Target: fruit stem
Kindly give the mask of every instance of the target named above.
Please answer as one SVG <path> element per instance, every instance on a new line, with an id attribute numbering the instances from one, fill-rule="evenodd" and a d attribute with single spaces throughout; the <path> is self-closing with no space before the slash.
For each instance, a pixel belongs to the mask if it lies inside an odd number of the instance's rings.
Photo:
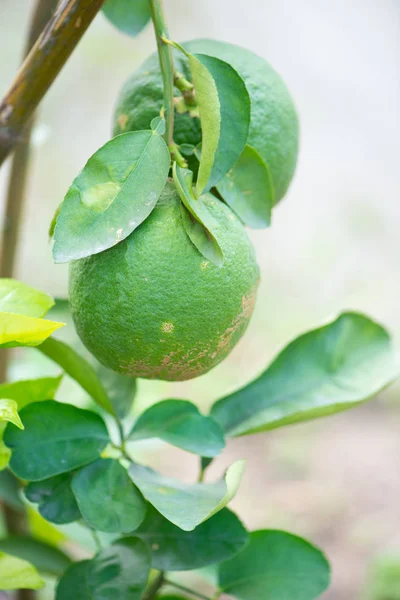
<path id="1" fill-rule="evenodd" d="M 164 106 L 166 125 L 165 139 L 169 148 L 173 143 L 174 117 L 174 68 L 171 47 L 165 43 L 164 39 L 169 37 L 168 30 L 165 18 L 162 0 L 149 0 L 150 7 L 153 24 L 156 37 L 159 60 L 163 80 L 164 102 Z"/>

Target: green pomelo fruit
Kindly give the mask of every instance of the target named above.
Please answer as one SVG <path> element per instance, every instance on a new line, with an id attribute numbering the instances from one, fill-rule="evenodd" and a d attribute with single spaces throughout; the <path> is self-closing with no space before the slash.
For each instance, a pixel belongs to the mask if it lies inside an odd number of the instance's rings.
<path id="1" fill-rule="evenodd" d="M 77 330 L 83 342 L 99 361 L 111 369 L 132 376 L 170 380 L 186 380 L 207 372 L 225 358 L 243 335 L 252 314 L 259 280 L 259 269 L 255 259 L 254 250 L 240 221 L 226 205 L 211 195 L 203 196 L 205 202 L 218 224 L 216 233 L 224 255 L 224 265 L 219 268 L 205 259 L 190 241 L 183 227 L 180 208 L 180 200 L 173 184 L 168 183 L 152 213 L 130 236 L 111 249 L 71 263 L 70 272 L 70 304 Z"/>
<path id="2" fill-rule="evenodd" d="M 257 150 L 269 167 L 275 192 L 275 202 L 279 201 L 286 192 L 294 173 L 297 159 L 299 131 L 297 114 L 291 97 L 282 79 L 266 61 L 252 52 L 235 45 L 213 40 L 196 40 L 183 44 L 188 52 L 209 54 L 229 63 L 244 80 L 251 99 L 251 123 L 247 142 Z M 114 135 L 132 130 L 149 129 L 151 120 L 159 115 L 163 102 L 163 85 L 157 55 L 153 53 L 131 77 L 122 88 L 115 110 L 113 130 Z M 201 140 L 200 120 L 196 117 L 191 117 L 189 113 L 180 114 L 175 111 L 174 139 L 177 144 L 190 144 L 197 145 Z M 173 50 L 175 69 L 182 73 L 186 79 L 191 80 L 191 75 L 187 58 L 179 51 Z M 176 88 L 175 95 L 179 97 L 180 93 Z"/>

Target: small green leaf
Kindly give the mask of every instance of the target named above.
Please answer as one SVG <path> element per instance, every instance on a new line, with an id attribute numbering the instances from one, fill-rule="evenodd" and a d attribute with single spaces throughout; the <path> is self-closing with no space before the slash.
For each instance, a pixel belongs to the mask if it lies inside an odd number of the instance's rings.
<path id="1" fill-rule="evenodd" d="M 152 567 L 162 571 L 174 571 L 193 570 L 231 558 L 243 549 L 248 540 L 248 534 L 240 521 L 235 514 L 227 509 L 223 509 L 192 531 L 184 531 L 171 523 L 153 508 L 149 507 L 145 520 L 135 532 L 135 536 L 139 537 L 147 543 L 152 553 Z"/>
<path id="2" fill-rule="evenodd" d="M 24 505 L 20 497 L 19 491 L 20 489 L 20 483 L 16 477 L 8 470 L 0 472 L 0 500 L 6 505 L 12 508 L 17 511 L 21 511 L 24 509 Z"/>
<path id="3" fill-rule="evenodd" d="M 189 54 L 185 52 L 188 57 L 200 113 L 202 132 L 202 151 L 196 187 L 196 196 L 200 196 L 205 189 L 209 189 L 217 184 L 237 161 L 246 143 L 250 121 L 250 99 L 245 85 L 242 79 L 234 69 L 227 63 L 217 58 L 203 54 Z"/>
<path id="4" fill-rule="evenodd" d="M 29 563 L 14 556 L 0 552 L 0 590 L 27 589 L 39 589 L 44 586 L 44 582 L 36 570 L 34 566 Z"/>
<path id="5" fill-rule="evenodd" d="M 139 34 L 149 21 L 151 17 L 149 0 L 106 0 L 102 9 L 103 13 L 114 26 L 122 32 L 133 37 Z"/>
<path id="6" fill-rule="evenodd" d="M 41 573 L 52 576 L 61 576 L 71 563 L 71 559 L 63 552 L 57 548 L 51 545 L 28 536 L 21 535 L 19 536 L 11 536 L 0 540 L 0 550 L 19 558 L 29 562 Z"/>
<path id="7" fill-rule="evenodd" d="M 24 315 L 0 312 L 0 347 L 36 346 L 40 344 L 46 339 L 55 331 L 65 324 L 59 323 L 39 318 L 28 317 Z"/>
<path id="8" fill-rule="evenodd" d="M 152 130 L 131 132 L 117 136 L 100 148 L 89 160 L 80 174 L 76 177 L 61 206 L 54 233 L 53 257 L 56 263 L 62 263 L 92 255 L 104 251 L 124 239 L 146 219 L 154 207 L 167 181 L 170 164 L 170 154 L 163 138 Z"/>
<path id="9" fill-rule="evenodd" d="M 59 340 L 52 338 L 47 340 L 37 348 L 41 352 L 59 365 L 71 377 L 78 382 L 81 387 L 91 396 L 96 403 L 111 414 L 115 414 L 114 408 L 106 392 L 93 367 L 71 347 Z"/>
<path id="10" fill-rule="evenodd" d="M 206 483 L 188 484 L 172 478 L 165 477 L 150 469 L 133 463 L 129 469 L 129 475 L 147 500 L 167 519 L 185 531 L 192 531 L 201 523 L 207 520 L 227 505 L 237 492 L 245 466 L 245 461 L 238 461 L 228 468 L 223 479 L 214 483 Z"/>
<path id="11" fill-rule="evenodd" d="M 114 533 L 128 533 L 135 530 L 144 519 L 146 512 L 146 504 L 141 494 L 133 484 L 126 471 L 117 461 L 110 459 L 100 459 L 80 470 L 75 476 L 72 482 L 72 489 L 83 517 L 88 526 L 103 532 Z"/>
<path id="12" fill-rule="evenodd" d="M 247 144 L 237 162 L 217 185 L 218 191 L 224 200 L 242 221 L 251 228 L 264 228 L 270 226 L 272 208 L 274 204 L 274 190 L 269 169 L 265 162 L 256 150 Z"/>
<path id="13" fill-rule="evenodd" d="M 379 325 L 363 315 L 355 313 L 344 313 L 333 322 L 304 334 L 291 342 L 259 377 L 240 390 L 220 400 L 212 407 L 211 415 L 231 437 L 254 433 L 333 414 L 350 408 L 371 398 L 398 377 L 400 368 L 387 332 Z"/>
<path id="14" fill-rule="evenodd" d="M 147 584 L 150 570 L 150 554 L 144 542 L 136 538 L 123 538 L 103 550 L 92 559 L 73 564 L 66 572 L 59 582 L 56 592 L 56 600 L 70 600 L 74 598 L 81 600 L 107 600 L 111 599 L 132 600 L 140 600 Z"/>
<path id="15" fill-rule="evenodd" d="M 236 557 L 219 565 L 219 584 L 222 591 L 240 600 L 265 600 L 269 598 L 276 600 L 316 600 L 328 586 L 330 581 L 330 567 L 322 552 L 303 539 L 282 531 L 263 530 L 251 533 L 250 543 Z"/>
<path id="16" fill-rule="evenodd" d="M 52 400 L 28 405 L 21 412 L 21 418 L 25 426 L 25 431 L 19 431 L 14 425 L 8 425 L 4 435 L 4 442 L 12 451 L 10 466 L 12 470 L 18 477 L 31 481 L 37 481 L 76 469 L 97 459 L 109 441 L 108 433 L 104 422 L 98 414 Z"/>
<path id="17" fill-rule="evenodd" d="M 38 504 L 38 510 L 42 517 L 48 521 L 58 524 L 64 524 L 76 521 L 82 517 L 71 488 L 71 483 L 73 474 L 68 473 L 59 475 L 43 480 L 30 483 L 24 490 L 26 498 L 30 501 Z"/>
<path id="18" fill-rule="evenodd" d="M 223 434 L 219 426 L 211 419 L 200 414 L 196 406 L 190 402 L 182 400 L 164 400 L 150 407 L 139 417 L 129 435 L 129 440 L 137 440 L 153 438 L 157 438 L 188 451 L 200 455 L 213 457 L 220 453 L 225 445 Z"/>
<path id="19" fill-rule="evenodd" d="M 137 392 L 137 380 L 133 377 L 120 374 L 105 367 L 99 363 L 96 368 L 96 372 L 105 390 L 114 410 L 114 412 L 119 419 L 123 419 L 129 415 L 131 408 Z"/>
<path id="20" fill-rule="evenodd" d="M 19 281 L 9 278 L 0 278 L 0 312 L 20 314 L 30 317 L 43 317 L 54 304 L 53 298 L 42 292 L 30 287 Z"/>
<path id="21" fill-rule="evenodd" d="M 164 118 L 160 116 L 153 118 L 150 125 L 151 129 L 156 132 L 160 135 L 164 135 L 166 131 L 166 122 Z"/>
<path id="22" fill-rule="evenodd" d="M 55 377 L 48 377 L 29 380 L 18 381 L 10 383 L 5 383 L 0 385 L 0 398 L 10 398 L 16 401 L 19 410 L 20 410 L 30 403 L 52 399 L 53 399 L 62 379 L 62 375 Z"/>
<path id="23" fill-rule="evenodd" d="M 218 225 L 214 218 L 201 198 L 196 199 L 193 194 L 192 185 L 193 174 L 190 170 L 182 168 L 175 163 L 173 164 L 173 175 L 176 187 L 183 204 L 181 212 L 184 226 L 188 236 L 197 249 L 209 260 L 218 266 L 222 266 L 223 262 L 223 253 L 221 249 L 216 236 L 216 232 Z"/>
<path id="24" fill-rule="evenodd" d="M 0 422 L 8 422 L 12 423 L 18 427 L 18 428 L 23 430 L 24 428 L 18 413 L 18 406 L 15 400 L 9 399 L 0 399 Z"/>

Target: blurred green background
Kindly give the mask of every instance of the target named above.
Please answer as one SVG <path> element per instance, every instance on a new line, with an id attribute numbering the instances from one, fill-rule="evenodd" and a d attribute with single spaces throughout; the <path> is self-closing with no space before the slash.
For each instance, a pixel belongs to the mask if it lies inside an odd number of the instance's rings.
<path id="1" fill-rule="evenodd" d="M 284 78 L 295 100 L 301 121 L 301 151 L 297 172 L 287 197 L 274 212 L 272 229 L 250 232 L 262 271 L 262 281 L 255 313 L 247 334 L 228 359 L 206 376 L 186 383 L 141 382 L 136 412 L 158 399 L 171 397 L 192 399 L 205 409 L 218 397 L 242 385 L 262 371 L 277 351 L 299 333 L 348 308 L 365 312 L 388 327 L 400 348 L 399 206 L 400 108 L 400 5 L 398 0 L 336 0 L 246 0 L 165 0 L 171 36 L 178 41 L 199 37 L 213 37 L 246 46 L 267 59 Z M 305 535 L 324 548 L 333 564 L 333 585 L 324 600 L 400 600 L 399 577 L 379 556 L 400 553 L 400 473 L 398 465 L 400 450 L 400 386 L 394 386 L 373 403 L 332 418 L 231 442 L 228 449 L 210 470 L 209 477 L 217 476 L 234 458 L 248 458 L 245 480 L 232 505 L 250 528 L 281 527 Z M 91 154 L 110 137 L 111 112 L 120 85 L 156 46 L 150 25 L 135 41 L 119 33 L 99 15 L 43 102 L 34 134 L 34 155 L 18 255 L 17 278 L 61 298 L 67 295 L 67 265 L 53 265 L 47 234 L 49 221 L 71 182 Z M 0 87 L 3 94 L 17 69 L 33 0 L 0 0 Z M 142 446 L 146 461 L 188 481 L 193 479 L 197 465 L 194 456 L 154 443 Z M 11 372 L 12 379 L 54 372 L 52 364 L 29 353 L 16 355 Z M 373 592 L 370 566 L 380 559 L 372 573 L 393 583 L 389 591 Z M 61 392 L 68 401 L 81 401 L 77 388 L 67 382 Z M 8 169 L 0 171 L 0 203 L 3 207 Z"/>

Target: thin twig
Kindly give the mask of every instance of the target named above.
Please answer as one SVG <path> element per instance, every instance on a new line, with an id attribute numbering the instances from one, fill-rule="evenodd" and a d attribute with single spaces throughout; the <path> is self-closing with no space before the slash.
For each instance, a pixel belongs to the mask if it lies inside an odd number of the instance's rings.
<path id="1" fill-rule="evenodd" d="M 45 28 L 26 58 L 9 89 L 0 104 L 0 166 L 11 151 L 22 137 L 23 129 L 69 57 L 105 0 L 61 0 L 53 17 Z"/>
<path id="2" fill-rule="evenodd" d="M 160 572 L 151 584 L 143 596 L 143 600 L 153 600 L 155 597 L 160 588 L 163 586 L 164 582 L 164 573 Z"/>
<path id="3" fill-rule="evenodd" d="M 209 600 L 211 599 L 207 596 L 203 594 L 192 589 L 167 579 L 164 579 L 164 583 L 189 594 L 198 598 L 201 600 Z"/>

